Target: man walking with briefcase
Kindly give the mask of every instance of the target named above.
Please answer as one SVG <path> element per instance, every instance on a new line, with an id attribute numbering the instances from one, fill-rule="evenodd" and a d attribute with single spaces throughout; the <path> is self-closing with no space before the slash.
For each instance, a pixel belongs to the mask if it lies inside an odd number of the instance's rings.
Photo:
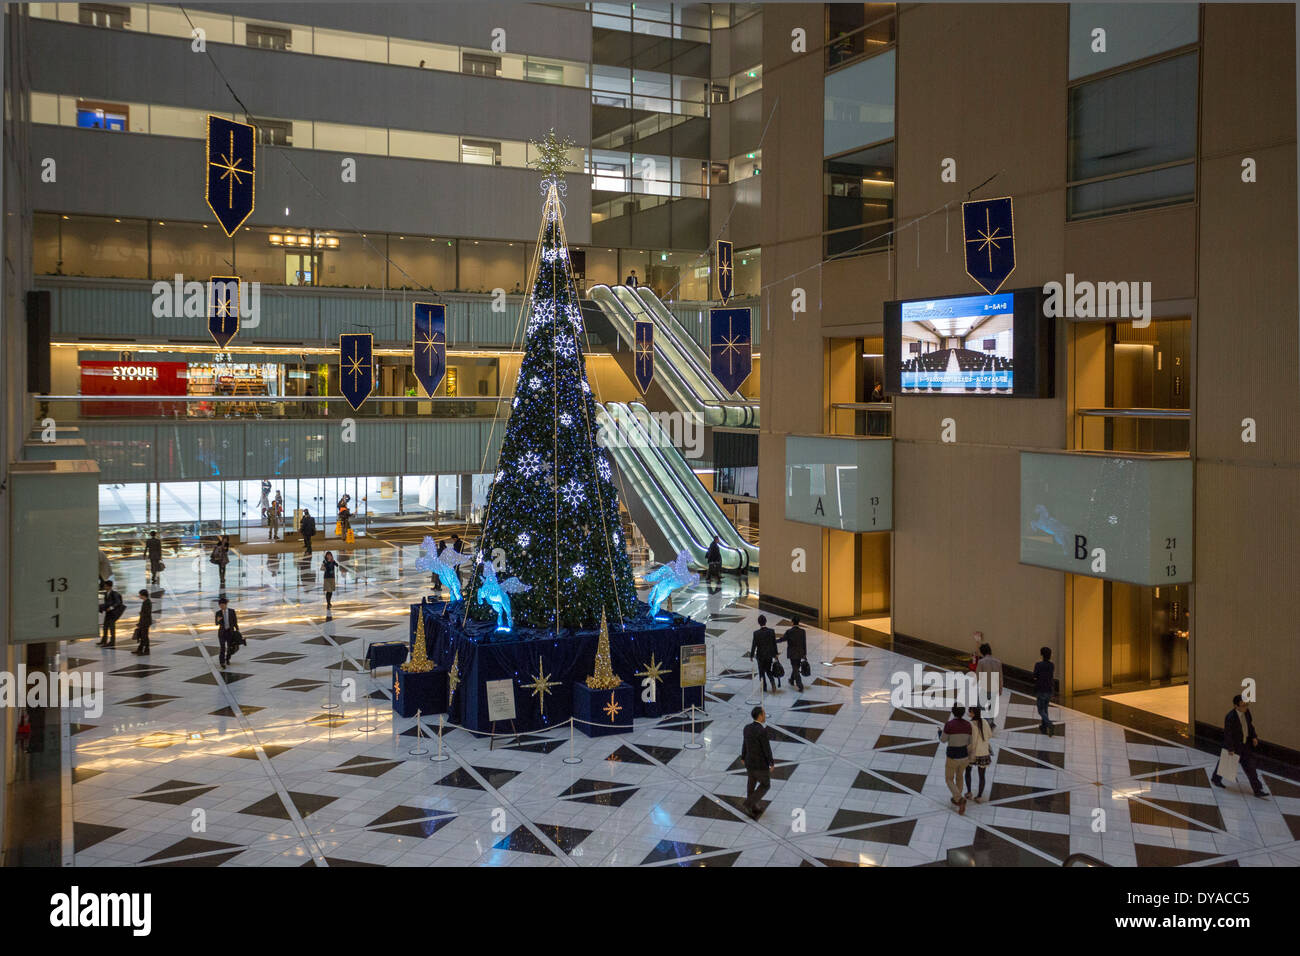
<path id="1" fill-rule="evenodd" d="M 244 641 L 238 627 L 237 612 L 229 607 L 227 598 L 223 596 L 218 600 L 219 608 L 215 615 L 215 622 L 217 627 L 220 646 L 219 663 L 224 670 L 234 653 Z"/>
<path id="2" fill-rule="evenodd" d="M 1260 743 L 1253 724 L 1253 718 L 1241 695 L 1233 697 L 1233 709 L 1225 715 L 1223 751 L 1216 769 L 1211 778 L 1213 784 L 1222 788 L 1226 787 L 1221 774 L 1229 773 L 1235 779 L 1236 773 L 1232 763 L 1239 761 L 1240 769 L 1244 771 L 1252 787 L 1254 795 L 1262 799 L 1267 799 L 1268 795 L 1258 777 L 1256 770 L 1256 751 Z"/>
<path id="3" fill-rule="evenodd" d="M 808 675 L 802 668 L 807 667 L 807 652 L 806 633 L 800 626 L 800 618 L 796 615 L 792 615 L 791 626 L 782 637 L 778 639 L 778 643 L 783 642 L 787 644 L 786 655 L 790 665 L 790 683 L 801 692 L 805 691 L 801 678 Z"/>

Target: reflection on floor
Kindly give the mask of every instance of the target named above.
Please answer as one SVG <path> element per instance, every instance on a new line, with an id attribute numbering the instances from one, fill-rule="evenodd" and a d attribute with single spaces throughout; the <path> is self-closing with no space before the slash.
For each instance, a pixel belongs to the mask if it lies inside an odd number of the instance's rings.
<path id="1" fill-rule="evenodd" d="M 65 713 L 65 862 L 81 865 L 454 865 L 551 866 L 631 865 L 768 866 L 942 865 L 952 849 L 982 864 L 1058 866 L 1071 852 L 1085 852 L 1114 865 L 1300 865 L 1300 785 L 1262 773 L 1272 799 L 1255 799 L 1242 779 L 1221 790 L 1210 786 L 1211 755 L 1057 706 L 1055 737 L 1040 735 L 1033 699 L 1013 693 L 995 745 L 986 800 L 957 815 L 944 785 L 939 712 L 890 703 L 891 674 L 913 671 L 914 659 L 808 626 L 813 671 L 803 692 L 786 687 L 765 697 L 777 765 L 765 814 L 756 822 L 739 810 L 746 784 L 737 754 L 756 689 L 746 657 L 757 614 L 731 580 L 717 595 L 698 587 L 675 602 L 704 619 L 712 653 L 706 715 L 693 730 L 680 718 L 640 721 L 632 734 L 572 742 L 578 764 L 565 763 L 571 744 L 564 732 L 489 742 L 452 729 L 442 739 L 446 762 L 435 762 L 437 742 L 415 756 L 416 721 L 392 718 L 386 671 L 373 680 L 361 665 L 368 642 L 404 637 L 407 604 L 424 592 L 428 576 L 415 570 L 416 547 L 390 545 L 345 556 L 333 620 L 325 620 L 318 554 L 309 565 L 286 553 L 239 558 L 229 569 L 228 588 L 249 642 L 226 671 L 219 668 L 213 622 L 215 574 L 197 552 L 170 559 L 158 597 L 151 657 L 131 657 L 127 645 L 137 602 L 120 624 L 117 650 L 102 650 L 88 640 L 66 648 L 63 668 L 106 675 L 103 714 Z M 141 560 L 119 560 L 116 577 L 130 596 L 144 583 Z M 357 701 L 340 704 L 339 682 L 357 686 Z M 1094 832 L 1095 809 L 1105 809 L 1105 830 Z"/>
<path id="2" fill-rule="evenodd" d="M 1140 691 L 1102 695 L 1102 699 L 1108 700 L 1184 723 L 1188 722 L 1189 706 L 1189 686 L 1184 684 L 1174 686 L 1151 688 Z"/>
<path id="3" fill-rule="evenodd" d="M 891 619 L 889 615 L 883 616 L 864 617 L 850 620 L 848 623 L 870 629 L 886 635 L 891 634 Z"/>

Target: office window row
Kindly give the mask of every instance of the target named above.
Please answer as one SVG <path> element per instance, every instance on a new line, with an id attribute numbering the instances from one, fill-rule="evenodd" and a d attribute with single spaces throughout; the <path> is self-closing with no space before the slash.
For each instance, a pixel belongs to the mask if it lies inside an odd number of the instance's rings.
<path id="1" fill-rule="evenodd" d="M 268 50 L 335 57 L 401 66 L 555 84 L 581 88 L 589 85 L 586 62 L 511 53 L 495 54 L 491 50 L 285 23 L 271 23 L 246 17 L 160 4 L 35 3 L 28 5 L 33 17 L 98 27 L 190 39 L 194 26 L 204 29 L 208 43 L 222 43 Z"/>
<path id="2" fill-rule="evenodd" d="M 252 117 L 252 122 L 258 129 L 258 144 L 426 160 L 527 168 L 535 150 L 528 142 L 513 140 L 486 140 L 449 134 L 268 117 Z M 51 93 L 31 93 L 31 115 L 34 123 L 199 139 L 206 139 L 208 111 L 142 103 L 113 103 Z M 576 146 L 569 154 L 574 167 L 583 168 L 585 150 Z M 220 114 L 243 122 L 244 117 Z"/>
<path id="3" fill-rule="evenodd" d="M 523 292 L 535 243 L 370 233 L 363 236 L 326 230 L 245 226 L 228 239 L 215 224 L 37 213 L 33 223 L 33 272 L 37 275 L 172 281 L 177 273 L 193 280 L 226 273 L 268 285 L 374 289 L 430 288 L 446 292 L 487 293 L 499 287 L 510 293 Z M 653 283 L 677 300 L 707 300 L 710 295 L 708 256 L 697 252 L 585 247 L 571 250 L 580 287 L 619 283 L 635 268 L 642 283 Z M 737 254 L 736 295 L 758 294 L 758 249 Z"/>

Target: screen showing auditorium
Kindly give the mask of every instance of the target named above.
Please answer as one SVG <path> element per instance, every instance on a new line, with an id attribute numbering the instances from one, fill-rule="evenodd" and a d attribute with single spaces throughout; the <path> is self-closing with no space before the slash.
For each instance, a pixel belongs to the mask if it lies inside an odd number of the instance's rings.
<path id="1" fill-rule="evenodd" d="M 1050 394 L 1051 325 L 1042 320 L 1036 290 L 1021 290 L 991 295 L 953 296 L 885 303 L 886 392 L 897 395 L 952 395 L 1045 397 Z"/>

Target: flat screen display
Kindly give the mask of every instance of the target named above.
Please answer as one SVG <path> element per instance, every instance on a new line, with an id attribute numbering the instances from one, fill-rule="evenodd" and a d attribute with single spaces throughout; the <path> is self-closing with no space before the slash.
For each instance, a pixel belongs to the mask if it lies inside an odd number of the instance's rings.
<path id="1" fill-rule="evenodd" d="M 1054 320 L 1042 316 L 1042 291 L 1036 288 L 989 295 L 962 295 L 885 303 L 885 391 L 894 395 L 935 395 L 1049 397 L 1053 394 Z"/>

